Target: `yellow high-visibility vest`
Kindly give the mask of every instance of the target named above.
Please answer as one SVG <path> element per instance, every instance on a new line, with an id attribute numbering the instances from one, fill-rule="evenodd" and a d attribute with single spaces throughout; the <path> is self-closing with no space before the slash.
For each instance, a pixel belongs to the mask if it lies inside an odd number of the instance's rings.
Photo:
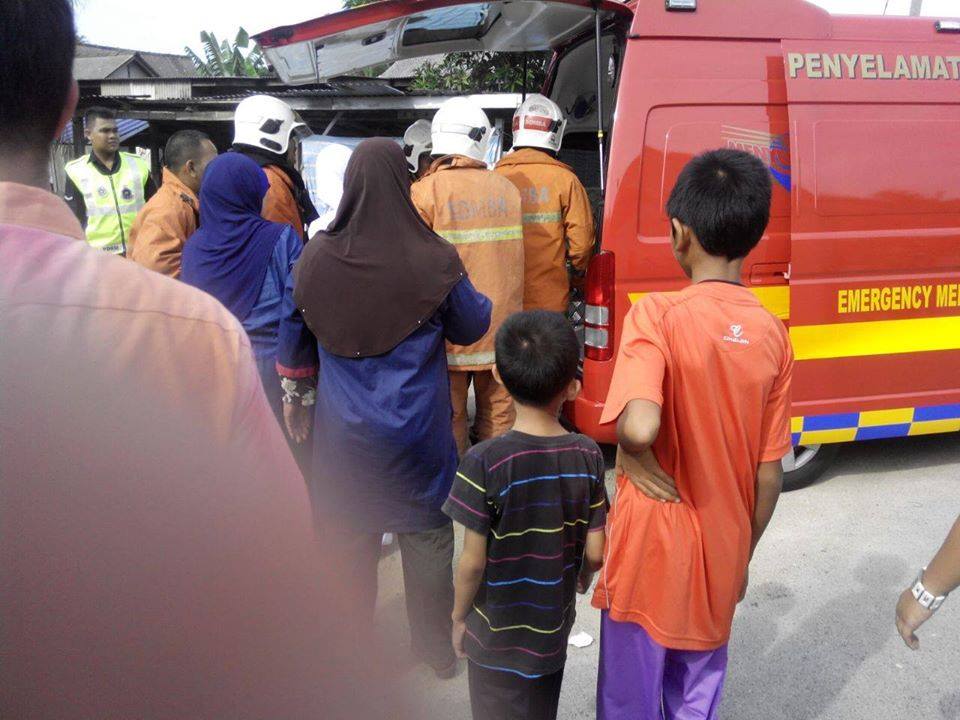
<path id="1" fill-rule="evenodd" d="M 145 188 L 149 178 L 149 168 L 147 163 L 137 155 L 119 152 L 120 166 L 117 172 L 111 175 L 103 175 L 90 160 L 90 156 L 84 156 L 68 163 L 65 168 L 67 174 L 83 195 L 87 214 L 86 239 L 92 247 L 114 254 L 125 255 L 131 227 L 139 211 L 145 203 Z"/>

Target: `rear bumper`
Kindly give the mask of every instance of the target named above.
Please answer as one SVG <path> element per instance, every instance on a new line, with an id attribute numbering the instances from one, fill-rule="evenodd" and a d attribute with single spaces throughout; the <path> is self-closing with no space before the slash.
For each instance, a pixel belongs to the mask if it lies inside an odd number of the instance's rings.
<path id="1" fill-rule="evenodd" d="M 616 444 L 616 423 L 601 425 L 600 420 L 604 407 L 604 403 L 594 401 L 586 398 L 581 394 L 574 402 L 566 404 L 564 412 L 566 416 L 577 429 L 581 433 L 593 438 L 596 442 L 606 444 Z"/>

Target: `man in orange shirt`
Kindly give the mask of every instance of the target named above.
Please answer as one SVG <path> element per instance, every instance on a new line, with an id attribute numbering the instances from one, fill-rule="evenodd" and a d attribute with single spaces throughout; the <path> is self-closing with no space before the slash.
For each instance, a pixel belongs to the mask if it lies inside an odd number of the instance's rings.
<path id="1" fill-rule="evenodd" d="M 679 293 L 647 295 L 629 311 L 602 422 L 618 421 L 619 455 L 616 503 L 608 522 L 608 554 L 592 603 L 603 611 L 597 716 L 603 720 L 626 718 L 650 720 L 665 718 L 716 718 L 726 670 L 727 648 L 735 607 L 746 591 L 749 561 L 774 511 L 781 487 L 781 458 L 790 451 L 790 391 L 793 357 L 786 328 L 740 282 L 743 259 L 761 239 L 769 219 L 771 185 L 767 169 L 753 155 L 720 149 L 694 158 L 681 173 L 667 205 L 675 257 L 694 284 Z"/>
<path id="2" fill-rule="evenodd" d="M 184 243 L 197 230 L 199 217 L 199 193 L 201 181 L 207 166 L 217 155 L 217 148 L 205 133 L 194 130 L 182 130 L 171 136 L 165 145 L 163 179 L 162 187 L 147 203 L 138 215 L 131 228 L 129 257 L 140 265 L 170 277 L 179 278 Z"/>
<path id="3" fill-rule="evenodd" d="M 521 192 L 525 257 L 524 310 L 542 309 L 566 313 L 569 305 L 571 281 L 568 264 L 577 275 L 585 272 L 595 244 L 595 235 L 592 212 L 586 191 L 572 169 L 557 159 L 566 123 L 559 107 L 546 97 L 536 94 L 528 97 L 515 113 L 513 121 L 513 151 L 498 162 L 496 172 L 509 179 Z"/>
<path id="4" fill-rule="evenodd" d="M 307 241 L 306 228 L 320 216 L 313 204 L 300 171 L 302 138 L 310 136 L 310 129 L 303 121 L 284 101 L 271 96 L 257 95 L 245 99 L 237 107 L 234 120 L 235 130 L 233 150 L 251 157 L 266 173 L 270 186 L 263 203 L 262 217 L 267 220 L 292 226 L 303 241 Z"/>
<path id="5" fill-rule="evenodd" d="M 413 185 L 410 198 L 428 226 L 456 247 L 475 287 L 494 303 L 489 332 L 476 343 L 467 347 L 448 344 L 447 350 L 455 437 L 461 457 L 470 446 L 467 411 L 469 387 L 473 383 L 476 399 L 475 436 L 481 441 L 497 437 L 511 430 L 515 417 L 513 402 L 508 392 L 492 376 L 495 365 L 494 339 L 497 331 L 509 315 L 522 310 L 524 265 L 521 204 L 519 192 L 508 180 L 488 170 L 484 160 L 491 130 L 485 111 L 467 98 L 453 98 L 440 107 L 432 123 L 433 156 L 438 156 L 426 176 Z"/>

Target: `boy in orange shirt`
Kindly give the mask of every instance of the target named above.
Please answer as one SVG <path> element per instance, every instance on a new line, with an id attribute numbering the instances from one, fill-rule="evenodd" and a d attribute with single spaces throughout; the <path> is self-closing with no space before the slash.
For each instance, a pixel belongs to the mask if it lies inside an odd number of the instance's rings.
<path id="1" fill-rule="evenodd" d="M 629 311 L 602 422 L 618 421 L 619 456 L 616 500 L 608 521 L 607 558 L 592 601 L 602 612 L 601 658 L 598 685 L 598 717 L 602 719 L 716 718 L 726 670 L 728 641 L 735 608 L 746 590 L 748 563 L 774 511 L 781 487 L 781 458 L 790 451 L 790 389 L 793 361 L 787 330 L 740 282 L 742 261 L 761 239 L 769 220 L 771 185 L 767 168 L 756 158 L 740 151 L 718 150 L 693 158 L 680 175 L 667 204 L 674 255 L 693 284 L 679 293 L 647 295 Z"/>

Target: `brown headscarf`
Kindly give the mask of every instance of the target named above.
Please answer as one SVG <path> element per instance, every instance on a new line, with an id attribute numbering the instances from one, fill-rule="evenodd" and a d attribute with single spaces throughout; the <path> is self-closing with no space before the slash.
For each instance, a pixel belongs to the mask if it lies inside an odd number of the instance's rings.
<path id="1" fill-rule="evenodd" d="M 402 149 L 394 142 L 380 137 L 366 140 L 356 148 L 346 168 L 343 196 L 336 216 L 329 229 L 311 238 L 294 270 L 295 300 L 311 330 L 326 351 L 342 357 L 369 357 L 389 352 L 431 317 L 466 272 L 455 247 L 428 229 L 411 202 L 409 173 Z"/>

